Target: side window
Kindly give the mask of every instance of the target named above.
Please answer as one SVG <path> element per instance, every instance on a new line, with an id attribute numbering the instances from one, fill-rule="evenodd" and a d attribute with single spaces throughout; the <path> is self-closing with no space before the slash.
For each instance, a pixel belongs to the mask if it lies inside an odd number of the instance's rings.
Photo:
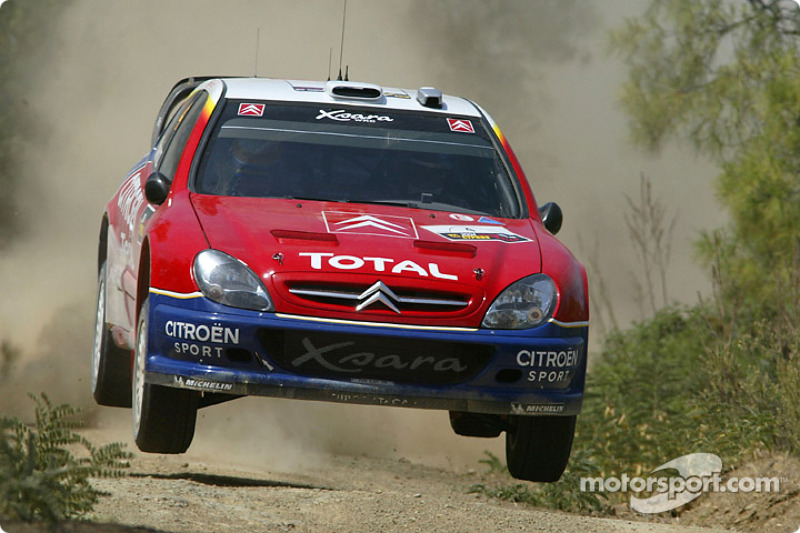
<path id="1" fill-rule="evenodd" d="M 172 118 L 157 146 L 155 165 L 159 171 L 171 179 L 173 178 L 187 142 L 196 123 L 199 118 L 207 100 L 206 92 L 200 92 L 189 99 Z"/>
<path id="2" fill-rule="evenodd" d="M 166 148 L 170 143 L 180 122 L 180 120 L 185 114 L 193 100 L 187 100 L 174 107 L 167 119 L 167 125 L 164 129 L 155 147 L 155 153 L 153 157 L 154 166 L 158 168 L 160 164 Z"/>

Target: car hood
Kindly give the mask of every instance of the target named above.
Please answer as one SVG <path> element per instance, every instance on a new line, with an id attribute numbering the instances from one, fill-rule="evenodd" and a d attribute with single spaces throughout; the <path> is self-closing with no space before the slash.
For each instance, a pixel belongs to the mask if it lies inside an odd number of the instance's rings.
<path id="1" fill-rule="evenodd" d="M 229 254 L 244 262 L 263 279 L 272 293 L 292 298 L 288 291 L 293 283 L 356 282 L 366 285 L 379 281 L 403 289 L 418 287 L 442 292 L 461 291 L 470 294 L 470 307 L 481 306 L 509 284 L 524 276 L 541 271 L 540 248 L 535 230 L 529 219 L 512 220 L 391 206 L 277 199 L 224 197 L 194 194 L 192 200 L 198 219 L 211 247 Z"/>

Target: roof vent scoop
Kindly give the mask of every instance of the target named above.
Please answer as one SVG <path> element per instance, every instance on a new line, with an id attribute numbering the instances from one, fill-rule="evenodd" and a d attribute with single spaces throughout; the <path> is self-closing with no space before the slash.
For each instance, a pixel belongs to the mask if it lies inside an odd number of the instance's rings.
<path id="1" fill-rule="evenodd" d="M 365 83 L 338 80 L 334 81 L 327 81 L 325 88 L 326 93 L 335 98 L 340 99 L 345 99 L 368 100 L 374 101 L 382 98 L 383 94 L 382 88 L 378 85 Z"/>
<path id="2" fill-rule="evenodd" d="M 443 96 L 441 91 L 433 87 L 421 87 L 417 92 L 417 99 L 420 104 L 427 107 L 436 108 L 442 108 Z"/>

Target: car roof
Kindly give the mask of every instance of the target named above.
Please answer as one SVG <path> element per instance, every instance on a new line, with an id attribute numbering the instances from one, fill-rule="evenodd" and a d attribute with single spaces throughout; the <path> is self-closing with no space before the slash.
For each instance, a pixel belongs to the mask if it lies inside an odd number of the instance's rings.
<path id="1" fill-rule="evenodd" d="M 261 78 L 221 78 L 226 87 L 225 97 L 229 99 L 244 100 L 263 100 L 307 102 L 326 104 L 346 104 L 387 109 L 409 110 L 442 114 L 481 117 L 482 113 L 479 107 L 467 99 L 444 94 L 432 87 L 425 87 L 418 90 L 413 90 L 383 87 L 374 84 L 341 80 L 333 80 L 328 82 Z"/>

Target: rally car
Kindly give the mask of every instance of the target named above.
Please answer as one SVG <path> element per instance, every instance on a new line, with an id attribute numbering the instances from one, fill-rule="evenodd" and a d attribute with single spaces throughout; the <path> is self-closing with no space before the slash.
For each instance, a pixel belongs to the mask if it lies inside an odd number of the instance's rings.
<path id="1" fill-rule="evenodd" d="M 429 87 L 411 91 L 343 80 L 320 82 L 250 78 L 202 78 L 184 79 L 174 86 L 157 115 L 149 154 L 134 167 L 104 210 L 99 235 L 97 308 L 92 363 L 92 392 L 98 404 L 132 407 L 135 444 L 146 453 L 183 453 L 192 441 L 198 408 L 249 395 L 445 410 L 456 434 L 495 438 L 505 431 L 508 469 L 515 478 L 538 481 L 557 481 L 567 464 L 584 392 L 588 331 L 588 296 L 585 269 L 554 236 L 562 224 L 557 204 L 537 205 L 525 175 L 501 130 L 480 106 Z"/>

